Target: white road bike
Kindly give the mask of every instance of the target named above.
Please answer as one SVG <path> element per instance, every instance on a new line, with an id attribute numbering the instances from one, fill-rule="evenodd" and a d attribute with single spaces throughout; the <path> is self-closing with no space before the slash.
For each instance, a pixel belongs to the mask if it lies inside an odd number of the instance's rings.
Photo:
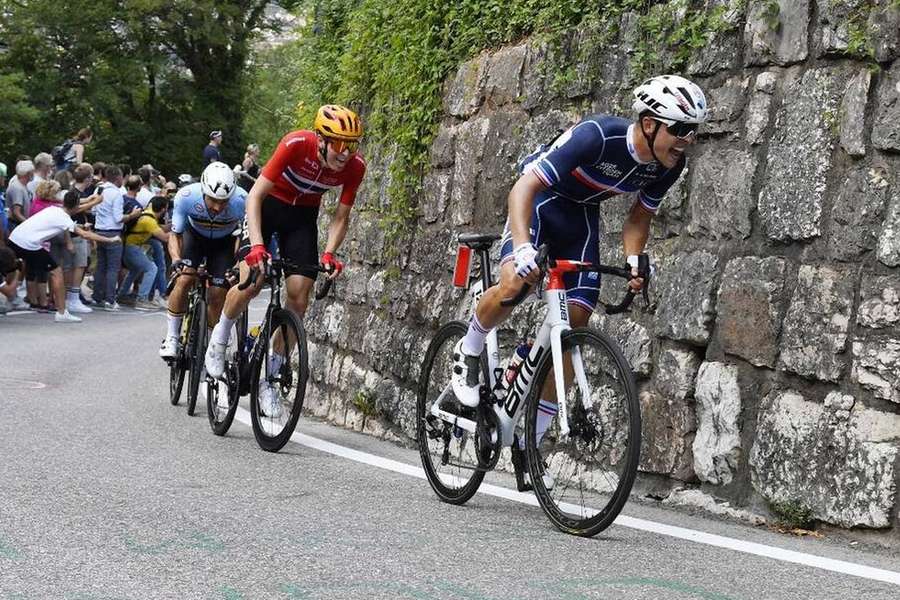
<path id="1" fill-rule="evenodd" d="M 570 328 L 564 275 L 582 273 L 597 273 L 632 279 L 631 269 L 576 261 L 547 259 L 547 246 L 540 248 L 537 262 L 549 279 L 541 294 L 548 310 L 534 337 L 534 342 L 509 384 L 500 358 L 501 346 L 496 329 L 489 334 L 481 358 L 480 404 L 475 408 L 466 408 L 457 401 L 450 382 L 453 350 L 458 340 L 466 334 L 467 323 L 453 320 L 440 327 L 430 343 L 423 362 L 418 386 L 417 409 L 417 440 L 428 481 L 442 502 L 464 504 L 475 494 L 487 471 L 495 469 L 504 447 L 511 447 L 518 490 L 533 489 L 546 516 L 563 532 L 590 537 L 610 526 L 626 502 L 638 469 L 641 435 L 640 405 L 632 371 L 617 344 L 603 332 L 593 327 Z M 491 284 L 489 249 L 500 236 L 491 234 L 461 234 L 454 283 L 459 287 L 468 287 L 472 253 L 478 253 L 482 278 L 470 287 L 472 312 L 482 294 Z M 539 400 L 553 402 L 557 397 L 558 412 L 541 438 L 537 438 Z M 635 296 L 630 290 L 619 305 L 603 305 L 608 315 L 626 311 Z M 533 293 L 525 284 L 517 297 L 503 300 L 506 306 L 517 304 Z M 639 273 L 649 284 L 650 272 L 647 256 L 640 257 Z M 518 449 L 518 441 L 524 436 L 524 453 Z"/>

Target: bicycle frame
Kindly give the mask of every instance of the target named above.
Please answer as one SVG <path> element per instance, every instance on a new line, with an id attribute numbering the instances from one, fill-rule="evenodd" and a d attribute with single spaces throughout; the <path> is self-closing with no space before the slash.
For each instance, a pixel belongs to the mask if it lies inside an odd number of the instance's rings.
<path id="1" fill-rule="evenodd" d="M 561 438 L 568 436 L 569 430 L 566 402 L 558 400 L 565 398 L 564 359 L 561 338 L 563 333 L 570 330 L 567 296 L 562 276 L 565 272 L 573 272 L 589 264 L 578 261 L 560 261 L 548 271 L 550 280 L 542 293 L 542 298 L 548 309 L 537 331 L 534 344 L 508 389 L 497 385 L 498 374 L 502 377 L 497 330 L 491 330 L 486 339 L 486 368 L 485 378 L 493 400 L 493 408 L 500 424 L 501 441 L 503 446 L 511 445 L 514 439 L 515 427 L 523 415 L 526 399 L 529 395 L 540 359 L 548 349 L 553 353 L 554 381 L 559 410 L 558 414 Z M 449 383 L 430 407 L 431 414 L 474 434 L 477 422 L 440 409 L 440 403 L 453 388 Z M 584 399 L 591 397 L 580 349 L 571 350 L 571 358 L 574 374 Z M 489 270 L 483 260 L 484 277 L 470 288 L 472 300 L 470 313 L 474 310 L 483 292 L 485 283 L 490 277 Z"/>

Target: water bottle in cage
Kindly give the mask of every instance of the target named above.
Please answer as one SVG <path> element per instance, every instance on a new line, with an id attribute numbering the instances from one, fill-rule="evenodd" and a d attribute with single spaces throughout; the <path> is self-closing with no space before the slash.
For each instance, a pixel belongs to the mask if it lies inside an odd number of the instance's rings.
<path id="1" fill-rule="evenodd" d="M 533 340 L 525 340 L 523 339 L 517 347 L 513 356 L 506 370 L 504 377 L 506 382 L 506 386 L 509 387 L 515 379 L 521 365 L 527 357 L 531 350 L 533 344 Z"/>
<path id="2" fill-rule="evenodd" d="M 249 330 L 247 335 L 245 339 L 244 348 L 244 353 L 249 354 L 259 334 L 260 329 L 259 326 L 254 326 Z"/>

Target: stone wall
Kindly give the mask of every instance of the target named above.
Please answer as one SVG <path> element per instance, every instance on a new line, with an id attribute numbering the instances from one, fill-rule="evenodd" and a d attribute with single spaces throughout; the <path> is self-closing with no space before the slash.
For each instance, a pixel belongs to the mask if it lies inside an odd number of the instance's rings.
<path id="1" fill-rule="evenodd" d="M 897 528 L 897 458 L 900 442 L 900 146 L 900 10 L 888 0 L 868 0 L 867 33 L 878 65 L 847 58 L 847 12 L 865 1 L 779 0 L 780 24 L 771 25 L 767 0 L 734 1 L 727 17 L 734 23 L 691 61 L 686 73 L 705 89 L 713 112 L 681 182 L 671 191 L 654 221 L 649 250 L 659 268 L 651 305 L 620 317 L 594 317 L 621 342 L 640 382 L 644 425 L 641 471 L 659 487 L 694 487 L 730 503 L 764 510 L 768 503 L 790 502 L 811 510 L 814 518 L 841 527 Z M 449 286 L 455 235 L 465 231 L 501 231 L 517 159 L 588 112 L 629 115 L 629 57 L 637 47 L 635 15 L 625 15 L 617 38 L 598 48 L 583 48 L 593 37 L 577 30 L 562 51 L 584 59 L 564 82 L 554 79 L 546 47 L 533 41 L 483 54 L 466 63 L 446 82 L 443 120 L 433 145 L 417 222 L 411 222 L 401 258 L 386 265 L 384 237 L 373 218 L 358 210 L 341 255 L 350 262 L 332 300 L 314 306 L 309 316 L 312 374 L 307 410 L 336 424 L 407 442 L 414 434 L 415 384 L 424 350 L 438 323 L 465 315 L 465 298 Z M 621 196 L 602 207 L 602 256 L 621 263 L 621 223 L 633 199 Z M 371 174 L 360 199 L 362 207 L 385 201 L 384 165 L 391 155 L 369 152 Z M 521 329 L 533 310 L 522 308 L 511 321 Z"/>

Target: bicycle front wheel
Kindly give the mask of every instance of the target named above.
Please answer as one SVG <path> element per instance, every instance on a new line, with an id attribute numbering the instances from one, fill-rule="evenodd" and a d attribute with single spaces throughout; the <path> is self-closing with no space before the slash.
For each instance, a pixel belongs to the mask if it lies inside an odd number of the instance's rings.
<path id="1" fill-rule="evenodd" d="M 210 427 L 215 435 L 223 436 L 227 433 L 233 421 L 239 402 L 243 364 L 245 360 L 244 351 L 244 345 L 248 329 L 248 322 L 247 311 L 244 311 L 234 325 L 226 351 L 224 379 L 216 382 L 207 377 L 207 410 Z"/>
<path id="2" fill-rule="evenodd" d="M 190 417 L 194 415 L 200 385 L 205 373 L 205 354 L 208 341 L 207 319 L 206 302 L 198 301 L 194 306 L 192 317 L 192 323 L 189 346 L 190 352 L 189 356 L 190 366 L 188 382 L 187 413 Z"/>
<path id="3" fill-rule="evenodd" d="M 430 485 L 442 501 L 459 505 L 468 501 L 477 491 L 485 475 L 484 470 L 475 470 L 478 463 L 475 434 L 432 414 L 432 409 L 435 405 L 447 411 L 459 411 L 460 407 L 452 391 L 451 376 L 452 357 L 454 346 L 466 334 L 467 325 L 460 321 L 452 321 L 439 328 L 426 351 L 419 379 L 417 397 L 417 440 L 423 467 Z"/>
<path id="4" fill-rule="evenodd" d="M 637 472 L 640 451 L 641 417 L 636 385 L 629 365 L 616 344 L 602 332 L 587 327 L 564 332 L 562 342 L 568 433 L 562 431 L 559 417 L 553 413 L 556 396 L 552 353 L 546 352 L 538 365 L 534 385 L 528 399 L 525 428 L 527 466 L 535 493 L 543 510 L 554 525 L 565 532 L 581 536 L 592 536 L 608 527 L 618 515 L 627 500 Z"/>
<path id="5" fill-rule="evenodd" d="M 170 376 L 170 402 L 173 406 L 179 404 L 181 394 L 187 369 L 187 343 L 179 351 L 175 358 L 169 362 Z M 182 328 L 187 328 L 190 332 L 190 316 L 189 314 L 184 317 L 188 322 L 182 324 Z M 180 332 L 180 336 L 185 335 Z"/>
<path id="6" fill-rule="evenodd" d="M 305 333 L 298 317 L 288 309 L 279 309 L 272 313 L 268 328 L 261 331 L 261 336 L 268 332 L 268 339 L 262 339 L 264 352 L 254 353 L 253 362 L 250 366 L 251 380 L 250 401 L 252 426 L 258 445 L 266 451 L 277 452 L 287 443 L 293 433 L 301 412 L 308 378 L 308 353 Z"/>

